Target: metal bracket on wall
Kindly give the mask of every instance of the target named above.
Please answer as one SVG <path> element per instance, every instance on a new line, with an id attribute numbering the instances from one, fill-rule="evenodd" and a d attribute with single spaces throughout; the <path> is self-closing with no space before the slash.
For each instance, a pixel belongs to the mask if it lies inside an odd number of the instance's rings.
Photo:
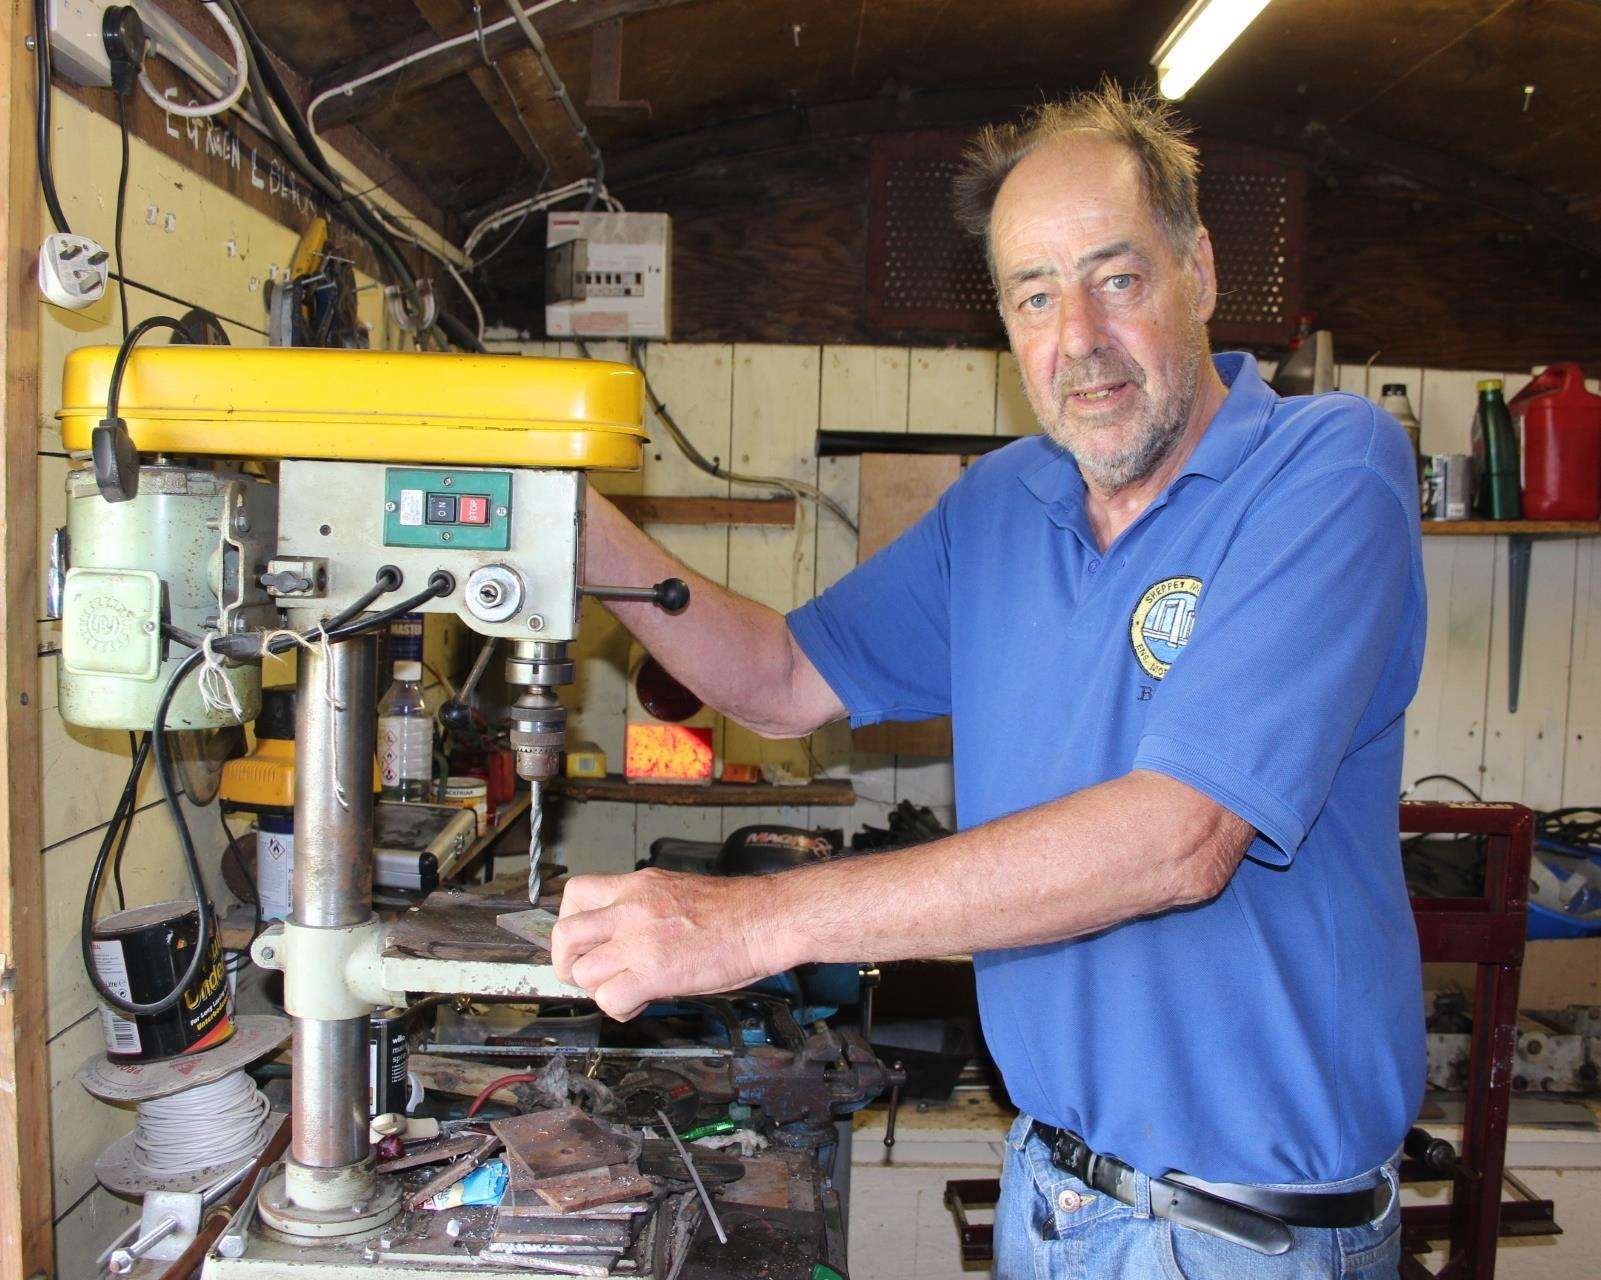
<path id="1" fill-rule="evenodd" d="M 1597 531 L 1593 527 L 1562 530 L 1547 528 L 1537 533 L 1508 533 L 1508 711 L 1515 714 L 1519 708 L 1521 671 L 1531 570 L 1533 541 L 1555 538 L 1593 536 Z"/>

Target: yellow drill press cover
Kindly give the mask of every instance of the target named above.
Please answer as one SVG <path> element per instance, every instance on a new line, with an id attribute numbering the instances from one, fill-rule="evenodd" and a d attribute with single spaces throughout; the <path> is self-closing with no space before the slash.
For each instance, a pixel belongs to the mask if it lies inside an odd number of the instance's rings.
<path id="1" fill-rule="evenodd" d="M 642 377 L 633 367 L 615 362 L 494 355 L 172 345 L 139 347 L 130 354 L 121 385 L 118 410 L 140 452 L 239 458 L 288 458 L 583 469 L 633 470 L 640 465 L 644 439 Z M 61 432 L 68 451 L 87 451 L 105 407 L 116 347 L 86 347 L 70 353 L 64 366 Z"/>

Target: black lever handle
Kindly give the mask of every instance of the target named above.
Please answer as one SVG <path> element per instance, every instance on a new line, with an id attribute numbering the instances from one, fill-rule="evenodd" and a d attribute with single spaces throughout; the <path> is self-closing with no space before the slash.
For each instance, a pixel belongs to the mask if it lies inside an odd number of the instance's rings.
<path id="1" fill-rule="evenodd" d="M 690 587 L 681 579 L 675 577 L 663 580 L 650 587 L 596 586 L 585 586 L 580 589 L 584 594 L 600 600 L 633 601 L 653 604 L 671 615 L 680 614 L 690 603 Z"/>

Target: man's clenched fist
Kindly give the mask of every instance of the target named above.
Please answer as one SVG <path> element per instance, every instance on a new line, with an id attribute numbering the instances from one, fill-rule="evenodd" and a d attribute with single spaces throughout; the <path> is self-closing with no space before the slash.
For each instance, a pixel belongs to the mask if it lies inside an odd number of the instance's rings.
<path id="1" fill-rule="evenodd" d="M 791 966 L 793 943 L 786 940 L 772 912 L 774 878 L 726 879 L 649 869 L 622 875 L 575 876 L 566 883 L 558 921 L 553 930 L 552 955 L 558 977 L 586 989 L 605 1013 L 618 1021 L 632 1018 L 653 1000 L 734 990 Z"/>

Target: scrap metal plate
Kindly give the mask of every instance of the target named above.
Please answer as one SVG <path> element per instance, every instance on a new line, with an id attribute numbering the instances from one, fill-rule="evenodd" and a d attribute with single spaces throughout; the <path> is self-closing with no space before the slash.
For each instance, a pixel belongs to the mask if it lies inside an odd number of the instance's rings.
<path id="1" fill-rule="evenodd" d="M 522 1186 L 559 1175 L 593 1170 L 631 1162 L 638 1153 L 635 1144 L 620 1136 L 608 1132 L 577 1107 L 564 1107 L 493 1121 L 490 1129 L 504 1142 L 512 1186 Z"/>

